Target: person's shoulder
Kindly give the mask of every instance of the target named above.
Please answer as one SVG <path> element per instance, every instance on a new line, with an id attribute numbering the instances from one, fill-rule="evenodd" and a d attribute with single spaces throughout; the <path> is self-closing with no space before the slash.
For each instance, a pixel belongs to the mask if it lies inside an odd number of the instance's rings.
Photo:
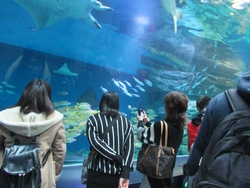
<path id="1" fill-rule="evenodd" d="M 163 126 L 165 124 L 163 123 L 167 123 L 168 126 L 168 123 L 165 121 L 163 120 L 159 120 L 161 121 L 157 121 L 151 124 L 152 127 L 152 125 L 156 127 L 160 127 L 162 123 Z"/>
<path id="2" fill-rule="evenodd" d="M 93 120 L 99 117 L 101 115 L 99 114 L 94 114 L 90 116 L 89 116 L 88 120 Z"/>
<path id="3" fill-rule="evenodd" d="M 119 117 L 122 121 L 129 122 L 130 122 L 128 118 L 125 116 L 120 114 L 115 117 L 118 118 L 119 120 Z"/>
<path id="4" fill-rule="evenodd" d="M 208 107 L 212 108 L 210 107 L 212 106 L 213 108 L 218 107 L 225 105 L 226 102 L 227 104 L 227 98 L 225 92 L 223 92 L 217 95 L 213 98 L 211 100 L 208 105 Z"/>

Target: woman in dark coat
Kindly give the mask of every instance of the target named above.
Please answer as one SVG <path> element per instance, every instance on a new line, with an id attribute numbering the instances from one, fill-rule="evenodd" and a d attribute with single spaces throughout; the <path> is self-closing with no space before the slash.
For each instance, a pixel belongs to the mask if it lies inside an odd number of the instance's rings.
<path id="1" fill-rule="evenodd" d="M 174 148 L 176 155 L 180 145 L 182 141 L 184 127 L 186 123 L 186 113 L 188 105 L 188 97 L 184 94 L 180 92 L 174 91 L 165 95 L 164 100 L 164 108 L 166 116 L 165 121 L 168 125 L 168 146 Z M 161 130 L 161 124 L 159 120 L 151 125 L 144 110 L 144 113 L 140 113 L 137 117 L 139 121 L 137 131 L 137 136 L 140 141 L 145 144 L 159 144 L 160 140 Z M 172 167 L 172 172 L 169 178 L 163 179 L 158 179 L 150 177 L 144 176 L 143 181 L 147 181 L 147 178 L 151 188 L 171 188 L 173 183 L 173 172 L 174 164 Z M 165 143 L 165 127 L 163 130 L 163 138 L 162 142 Z M 145 185 L 141 185 L 141 187 L 145 188 Z M 144 126 L 145 123 L 146 129 Z"/>

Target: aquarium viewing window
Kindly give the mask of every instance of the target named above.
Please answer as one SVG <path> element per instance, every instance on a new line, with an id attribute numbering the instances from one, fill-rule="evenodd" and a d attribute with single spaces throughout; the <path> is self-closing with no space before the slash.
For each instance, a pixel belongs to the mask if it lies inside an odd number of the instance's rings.
<path id="1" fill-rule="evenodd" d="M 188 114 L 188 121 L 198 113 L 195 102 L 198 97 L 202 95 L 213 97 L 229 88 L 234 88 L 239 77 L 250 68 L 249 57 L 249 44 L 250 40 L 249 23 L 249 1 L 245 0 L 238 1 L 220 0 L 216 1 L 210 0 L 171 0 L 167 3 L 163 1 L 141 0 L 142 1 L 114 0 L 99 1 L 98 7 L 94 6 L 90 0 L 77 1 L 35 0 L 26 1 L 22 0 L 0 1 L 0 55 L 1 59 L 0 66 L 1 77 L 0 90 L 0 107 L 3 109 L 16 103 L 24 87 L 30 79 L 38 77 L 47 80 L 53 88 L 53 101 L 56 109 L 65 115 L 63 121 L 65 127 L 67 140 L 67 155 L 65 163 L 81 163 L 83 158 L 88 154 L 89 146 L 85 131 L 87 118 L 93 114 L 98 113 L 100 96 L 107 90 L 114 90 L 119 94 L 120 102 L 120 112 L 130 120 L 136 131 L 137 123 L 136 115 L 138 106 L 144 108 L 152 122 L 164 119 L 163 98 L 166 93 L 174 90 L 183 92 L 189 97 Z M 188 155 L 187 144 L 187 132 L 185 127 L 183 140 L 178 152 L 178 156 Z M 142 144 L 135 138 L 135 160 Z"/>

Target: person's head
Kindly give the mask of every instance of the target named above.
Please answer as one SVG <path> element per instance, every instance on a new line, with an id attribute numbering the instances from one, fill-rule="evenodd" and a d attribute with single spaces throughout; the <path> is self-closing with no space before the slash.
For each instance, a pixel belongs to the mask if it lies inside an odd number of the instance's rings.
<path id="1" fill-rule="evenodd" d="M 205 111 L 206 108 L 208 104 L 211 99 L 210 97 L 206 96 L 203 96 L 199 97 L 196 101 L 196 106 L 198 111 L 200 112 Z"/>
<path id="2" fill-rule="evenodd" d="M 250 100 L 250 94 L 249 96 L 250 88 L 250 71 L 248 71 L 244 73 L 239 79 L 237 85 L 237 90 L 241 97 L 243 97 L 249 104 Z"/>
<path id="3" fill-rule="evenodd" d="M 184 94 L 180 92 L 176 91 L 173 91 L 165 95 L 164 100 L 164 105 L 166 116 L 166 120 L 173 124 L 173 125 L 177 125 L 180 129 L 183 129 L 186 123 L 186 113 L 188 106 L 188 97 Z"/>
<path id="4" fill-rule="evenodd" d="M 118 114 L 119 106 L 119 98 L 117 93 L 113 91 L 108 91 L 104 93 L 100 101 L 99 106 L 100 113 L 103 114 L 111 116 L 114 116 Z"/>
<path id="5" fill-rule="evenodd" d="M 47 116 L 53 113 L 54 111 L 54 106 L 51 100 L 51 97 L 52 89 L 48 82 L 45 81 L 40 79 L 32 79 L 25 88 L 19 100 L 16 104 L 16 106 L 20 106 L 21 107 L 20 111 L 25 114 L 27 114 L 31 112 L 40 113 L 44 112 Z"/>

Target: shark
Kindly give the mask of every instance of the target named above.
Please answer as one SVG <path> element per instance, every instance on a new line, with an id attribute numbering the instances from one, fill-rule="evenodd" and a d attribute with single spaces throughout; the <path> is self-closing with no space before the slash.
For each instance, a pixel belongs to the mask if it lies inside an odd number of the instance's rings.
<path id="1" fill-rule="evenodd" d="M 181 19 L 182 17 L 182 13 L 181 11 L 176 9 L 176 4 L 175 0 L 160 0 L 161 5 L 165 11 L 167 13 L 172 16 L 174 24 L 174 32 L 176 35 L 177 31 L 177 21 Z"/>
<path id="2" fill-rule="evenodd" d="M 109 11 L 114 10 L 107 6 L 102 5 L 102 3 L 96 0 L 13 0 L 17 3 L 30 13 L 36 24 L 36 28 L 34 29 L 40 30 L 50 26 L 63 19 L 67 18 L 71 18 L 75 19 L 82 20 L 99 29 L 102 29 L 101 25 L 98 22 L 91 14 L 92 9 L 100 11 Z"/>

